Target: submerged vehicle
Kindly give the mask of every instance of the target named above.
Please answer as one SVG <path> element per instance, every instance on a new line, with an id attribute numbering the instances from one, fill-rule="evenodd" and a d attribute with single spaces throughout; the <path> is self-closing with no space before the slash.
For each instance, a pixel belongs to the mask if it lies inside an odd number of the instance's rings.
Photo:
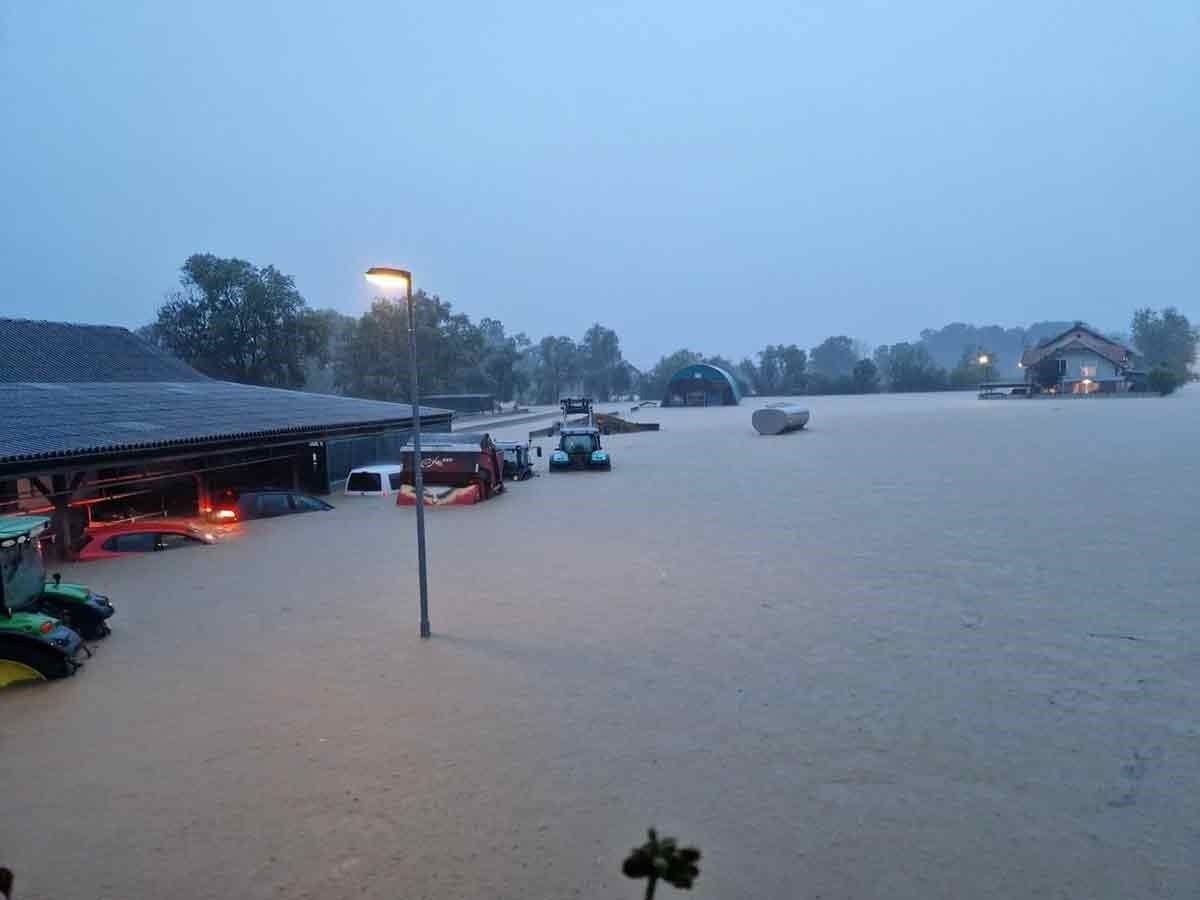
<path id="1" fill-rule="evenodd" d="M 347 478 L 343 492 L 345 496 L 391 496 L 399 491 L 403 483 L 403 466 L 398 463 L 385 463 L 359 467 L 351 470 Z"/>
<path id="2" fill-rule="evenodd" d="M 264 489 L 236 492 L 227 490 L 210 515 L 211 520 L 222 523 L 230 523 L 302 513 L 333 510 L 333 506 L 321 499 L 299 491 L 279 489 Z"/>
<path id="3" fill-rule="evenodd" d="M 486 500 L 504 490 L 504 467 L 500 451 L 488 433 L 434 433 L 422 441 L 421 465 L 426 505 L 467 505 Z M 413 451 L 410 444 L 401 451 L 404 484 L 397 497 L 397 505 L 416 505 L 414 480 Z"/>
<path id="4" fill-rule="evenodd" d="M 135 522 L 90 529 L 83 535 L 83 542 L 76 556 L 78 562 L 117 558 L 133 553 L 155 552 L 186 547 L 215 544 L 214 534 L 204 532 L 187 522 L 172 522 L 168 520 L 145 520 Z"/>
<path id="5" fill-rule="evenodd" d="M 531 451 L 536 451 L 536 456 L 541 457 L 542 451 L 540 446 L 531 447 L 530 444 L 517 441 L 497 441 L 496 448 L 500 451 L 502 459 L 503 474 L 505 478 L 516 480 L 526 480 L 533 477 L 534 473 Z"/>
<path id="6" fill-rule="evenodd" d="M 79 667 L 78 654 L 84 650 L 83 639 L 97 639 L 110 633 L 107 621 L 115 611 L 107 597 L 94 593 L 82 585 L 63 583 L 58 575 L 47 583 L 39 538 L 48 524 L 46 517 L 23 516 L 0 519 L 0 686 L 27 680 L 41 680 L 69 676 Z"/>
<path id="7" fill-rule="evenodd" d="M 570 469 L 598 469 L 607 471 L 611 469 L 611 458 L 601 445 L 599 429 L 594 427 L 563 427 L 560 431 L 559 447 L 552 452 L 549 462 L 550 471 L 564 471 Z"/>

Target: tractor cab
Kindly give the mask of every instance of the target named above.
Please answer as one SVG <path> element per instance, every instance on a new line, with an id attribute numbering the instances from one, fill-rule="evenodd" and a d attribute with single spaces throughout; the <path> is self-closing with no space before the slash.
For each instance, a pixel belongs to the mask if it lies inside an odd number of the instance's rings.
<path id="1" fill-rule="evenodd" d="M 82 604 L 73 598 L 73 592 L 82 591 L 90 598 L 95 596 L 81 586 L 63 584 L 57 576 L 47 584 L 39 539 L 49 522 L 45 517 L 19 516 L 0 519 L 0 687 L 16 682 L 61 677 L 72 674 L 77 667 L 76 657 L 83 648 L 77 620 L 93 621 L 87 614 L 77 615 Z M 94 618 L 101 626 L 112 610 L 110 605 L 106 616 Z"/>
<path id="2" fill-rule="evenodd" d="M 496 441 L 495 445 L 501 456 L 504 478 L 518 480 L 526 480 L 533 477 L 534 473 L 532 458 L 534 450 L 539 458 L 543 454 L 540 446 L 532 447 L 527 443 L 515 441 Z"/>
<path id="3" fill-rule="evenodd" d="M 599 429 L 594 427 L 563 427 L 559 433 L 559 443 L 557 449 L 551 455 L 549 466 L 551 471 L 561 471 L 569 469 L 596 469 L 607 470 L 611 469 L 611 459 L 601 444 L 601 437 Z"/>

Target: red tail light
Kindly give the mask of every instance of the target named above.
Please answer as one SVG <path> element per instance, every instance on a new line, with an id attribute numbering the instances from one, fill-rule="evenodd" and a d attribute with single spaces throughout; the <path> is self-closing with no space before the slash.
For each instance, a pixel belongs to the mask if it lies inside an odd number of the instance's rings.
<path id="1" fill-rule="evenodd" d="M 56 629 L 56 624 L 50 621 L 46 621 L 40 625 L 39 630 L 41 634 L 48 634 Z"/>
<path id="2" fill-rule="evenodd" d="M 237 518 L 237 514 L 235 510 L 231 509 L 220 509 L 215 512 L 215 518 L 219 521 L 235 521 Z"/>

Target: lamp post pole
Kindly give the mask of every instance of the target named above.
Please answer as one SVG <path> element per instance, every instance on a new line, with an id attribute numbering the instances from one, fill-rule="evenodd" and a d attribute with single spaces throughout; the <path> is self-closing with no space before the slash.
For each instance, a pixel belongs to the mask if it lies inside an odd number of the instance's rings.
<path id="1" fill-rule="evenodd" d="M 428 607 L 425 525 L 424 518 L 425 507 L 421 447 L 421 421 L 416 348 L 416 331 L 411 275 L 405 279 L 409 335 L 409 347 L 413 435 L 413 478 L 416 497 L 416 514 L 421 638 L 429 638 L 431 634 Z"/>

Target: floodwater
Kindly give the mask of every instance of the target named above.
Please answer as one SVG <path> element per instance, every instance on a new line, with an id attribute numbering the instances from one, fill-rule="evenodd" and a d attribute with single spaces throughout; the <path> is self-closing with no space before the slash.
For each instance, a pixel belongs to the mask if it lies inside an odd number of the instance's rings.
<path id="1" fill-rule="evenodd" d="M 615 471 L 538 477 L 481 506 L 428 512 L 433 640 L 417 636 L 413 511 L 370 500 L 339 500 L 336 512 L 252 524 L 221 546 L 84 566 L 67 573 L 110 593 L 119 605 L 116 631 L 78 677 L 0 696 L 0 862 L 16 869 L 19 898 L 621 898 L 641 895 L 619 872 L 623 856 L 651 824 L 703 849 L 699 898 L 1194 898 L 1200 881 L 1200 552 L 1200 390 L 1165 400 L 978 401 L 971 395 L 811 398 L 811 431 L 763 438 L 750 429 L 751 408 L 640 411 L 663 431 L 608 438 Z"/>

